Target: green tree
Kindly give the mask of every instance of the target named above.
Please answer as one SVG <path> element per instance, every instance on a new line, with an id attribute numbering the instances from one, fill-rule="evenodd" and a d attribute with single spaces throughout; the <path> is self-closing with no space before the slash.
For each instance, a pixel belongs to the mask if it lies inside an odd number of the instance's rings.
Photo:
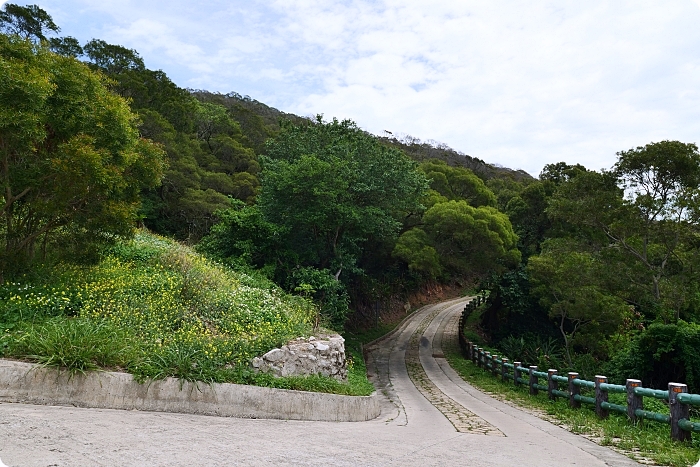
<path id="1" fill-rule="evenodd" d="M 195 122 L 197 138 L 207 143 L 211 150 L 211 138 L 220 134 L 240 134 L 240 128 L 237 123 L 233 121 L 226 111 L 226 109 L 221 105 L 210 103 L 199 103 L 198 101 L 195 114 Z"/>
<path id="2" fill-rule="evenodd" d="M 57 54 L 74 57 L 79 57 L 83 55 L 84 51 L 79 42 L 76 38 L 69 36 L 65 37 L 53 38 L 49 38 L 49 44 L 50 50 Z"/>
<path id="3" fill-rule="evenodd" d="M 585 167 L 579 164 L 571 165 L 564 162 L 558 162 L 560 163 L 546 164 L 539 176 L 540 181 L 546 182 L 550 182 L 556 185 L 559 185 L 570 180 L 579 174 L 588 171 Z"/>
<path id="4" fill-rule="evenodd" d="M 0 231 L 3 247 L 0 253 L 0 274 L 21 269 L 34 260 L 39 244 L 45 256 L 48 247 L 53 252 L 59 252 L 71 246 L 77 251 L 90 251 L 89 246 L 111 241 L 115 236 L 129 235 L 134 227 L 141 189 L 159 184 L 163 166 L 163 153 L 159 148 L 139 137 L 135 118 L 125 101 L 109 92 L 103 78 L 75 59 L 54 54 L 43 47 L 15 37 L 1 35 L 0 40 L 0 181 L 3 224 Z"/>
<path id="5" fill-rule="evenodd" d="M 518 181 L 509 177 L 504 177 L 502 178 L 491 178 L 486 181 L 486 186 L 495 194 L 497 201 L 496 207 L 502 212 L 506 212 L 506 207 L 509 201 L 520 194 L 527 185 L 527 183 L 523 181 Z"/>
<path id="6" fill-rule="evenodd" d="M 126 48 L 122 46 L 110 44 L 100 39 L 94 39 L 86 43 L 83 48 L 84 52 L 87 56 L 92 64 L 110 74 L 117 74 L 129 70 L 136 70 L 141 71 L 145 69 L 144 61 L 135 50 Z"/>
<path id="7" fill-rule="evenodd" d="M 463 167 L 450 167 L 446 162 L 434 158 L 419 165 L 420 170 L 424 172 L 429 180 L 431 188 L 450 200 L 466 200 L 470 205 L 475 207 L 484 206 L 490 206 L 495 207 L 497 202 L 496 197 L 490 189 L 485 185 L 483 181 L 470 170 Z"/>
<path id="8" fill-rule="evenodd" d="M 425 275 L 432 280 L 442 276 L 443 269 L 438 252 L 432 244 L 431 240 L 427 233 L 421 228 L 412 228 L 401 235 L 395 246 L 393 252 L 393 256 L 406 262 L 410 270 Z"/>
<path id="9" fill-rule="evenodd" d="M 546 212 L 546 208 L 554 190 L 554 184 L 546 181 L 536 181 L 523 189 L 520 193 L 509 200 L 504 211 L 508 216 L 519 239 L 519 247 L 525 258 L 540 251 L 540 246 L 551 228 L 551 222 Z"/>
<path id="10" fill-rule="evenodd" d="M 13 3 L 6 3 L 0 11 L 0 32 L 10 35 L 16 35 L 28 40 L 41 41 L 47 41 L 46 35 L 49 31 L 54 32 L 59 32 L 60 28 L 54 23 L 50 15 L 44 10 L 36 5 L 21 6 Z"/>
<path id="11" fill-rule="evenodd" d="M 426 189 L 426 178 L 416 170 L 414 163 L 398 150 L 380 145 L 376 139 L 361 130 L 351 121 L 340 121 L 323 122 L 320 115 L 315 122 L 303 125 L 285 124 L 280 135 L 268 144 L 262 175 L 263 181 L 259 201 L 260 208 L 266 219 L 284 228 L 287 246 L 298 255 L 302 265 L 333 270 L 338 277 L 342 270 L 355 267 L 361 250 L 369 239 L 396 238 L 402 225 L 402 221 L 409 213 L 422 209 L 419 201 Z"/>
<path id="12" fill-rule="evenodd" d="M 217 213 L 219 220 L 197 246 L 198 250 L 202 251 L 240 269 L 254 269 L 263 270 L 272 277 L 279 261 L 283 261 L 283 255 L 285 250 L 279 226 L 266 220 L 257 205 L 248 205 L 238 200 L 232 200 L 230 207 Z"/>
<path id="13" fill-rule="evenodd" d="M 520 261 L 521 255 L 517 248 L 518 239 L 507 216 L 490 206 L 472 207 L 465 200 L 452 201 L 436 204 L 425 212 L 422 219 L 422 225 L 414 228 L 401 235 L 394 250 L 394 255 L 402 259 L 413 269 L 434 276 L 438 271 L 459 276 L 475 275 L 482 276 L 490 272 L 501 270 L 505 267 L 515 267 Z M 435 264 L 435 257 L 434 251 L 439 259 L 439 269 Z"/>
<path id="14" fill-rule="evenodd" d="M 696 146 L 675 141 L 664 141 L 618 153 L 618 160 L 612 171 L 603 173 L 591 172 L 581 173 L 560 186 L 548 209 L 551 216 L 586 229 L 592 229 L 605 237 L 597 242 L 610 249 L 616 249 L 625 253 L 625 263 L 636 266 L 633 282 L 645 282 L 648 299 L 658 307 L 675 309 L 675 320 L 679 317 L 680 309 L 665 291 L 673 290 L 670 284 L 690 272 L 695 264 L 688 262 L 689 243 L 694 237 L 700 180 L 700 155 Z M 632 303 L 643 303 L 646 298 L 638 296 L 639 290 L 626 298 Z M 593 238 L 594 232 L 586 236 Z"/>
<path id="15" fill-rule="evenodd" d="M 567 363 L 572 366 L 573 347 L 577 345 L 589 351 L 600 351 L 605 338 L 617 331 L 630 307 L 620 298 L 609 293 L 605 286 L 604 279 L 608 274 L 606 264 L 600 261 L 595 255 L 585 251 L 567 240 L 551 240 L 546 243 L 541 254 L 530 258 L 527 267 L 533 286 L 533 294 L 540 298 L 540 302 L 549 312 L 550 317 L 556 321 L 565 345 Z"/>

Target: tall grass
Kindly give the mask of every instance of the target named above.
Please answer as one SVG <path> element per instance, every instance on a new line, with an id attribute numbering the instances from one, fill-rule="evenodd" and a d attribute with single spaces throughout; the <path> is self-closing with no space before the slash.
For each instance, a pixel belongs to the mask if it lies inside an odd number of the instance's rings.
<path id="1" fill-rule="evenodd" d="M 138 347 L 134 345 L 133 336 L 127 331 L 116 326 L 111 322 L 103 320 L 99 321 L 81 318 L 57 318 L 53 317 L 39 324 L 30 323 L 16 332 L 12 339 L 6 339 L 6 354 L 18 356 L 45 366 L 56 366 L 66 368 L 72 373 L 78 373 L 106 368 L 117 369 L 128 369 L 138 361 L 139 357 Z"/>
<path id="2" fill-rule="evenodd" d="M 314 304 L 304 298 L 288 295 L 269 281 L 230 270 L 171 240 L 141 231 L 133 240 L 116 245 L 97 266 L 61 265 L 40 270 L 34 274 L 0 286 L 0 350 L 4 356 L 23 359 L 49 366 L 63 367 L 74 373 L 104 368 L 122 369 L 133 373 L 138 380 L 176 377 L 184 381 L 237 382 L 345 393 L 367 393 L 367 384 L 354 384 L 352 388 L 327 378 L 274 379 L 253 373 L 247 365 L 251 359 L 296 337 L 310 334 L 316 312 Z"/>

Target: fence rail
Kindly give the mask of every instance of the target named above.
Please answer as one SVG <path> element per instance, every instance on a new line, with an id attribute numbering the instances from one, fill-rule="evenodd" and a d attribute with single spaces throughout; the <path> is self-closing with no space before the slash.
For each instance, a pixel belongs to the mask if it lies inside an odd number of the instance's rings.
<path id="1" fill-rule="evenodd" d="M 569 372 L 567 376 L 559 375 L 557 369 L 550 369 L 546 372 L 539 371 L 537 366 L 523 366 L 523 362 L 518 361 L 510 363 L 508 358 L 492 354 L 468 340 L 464 335 L 464 324 L 471 312 L 485 302 L 485 296 L 480 295 L 467 304 L 459 322 L 459 343 L 465 358 L 470 359 L 473 363 L 505 381 L 511 381 L 516 385 L 528 386 L 530 395 L 536 395 L 541 391 L 546 393 L 550 399 L 567 398 L 571 407 L 580 408 L 582 403 L 594 406 L 596 414 L 601 418 L 607 418 L 610 412 L 624 413 L 632 421 L 649 420 L 670 425 L 671 438 L 680 441 L 690 441 L 692 432 L 700 433 L 700 423 L 690 421 L 690 406 L 700 406 L 700 395 L 687 393 L 687 385 L 678 383 L 668 383 L 668 391 L 641 387 L 641 380 L 627 379 L 625 385 L 609 384 L 606 376 L 596 376 L 594 381 L 582 380 L 577 372 Z M 644 410 L 644 397 L 648 397 L 668 401 L 670 411 L 670 415 Z M 626 406 L 608 402 L 608 393 L 627 394 Z M 581 395 L 581 388 L 595 390 L 595 397 Z M 560 389 L 558 384 L 566 384 L 566 392 Z M 547 384 L 541 384 L 539 380 L 546 380 Z"/>

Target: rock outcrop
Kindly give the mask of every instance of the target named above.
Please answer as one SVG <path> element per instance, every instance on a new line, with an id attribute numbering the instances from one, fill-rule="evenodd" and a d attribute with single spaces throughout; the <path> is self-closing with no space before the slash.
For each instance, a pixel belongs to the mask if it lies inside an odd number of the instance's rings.
<path id="1" fill-rule="evenodd" d="M 298 375 L 310 375 L 319 374 L 343 381 L 347 380 L 347 369 L 343 336 L 337 335 L 303 338 L 298 338 L 289 342 L 281 348 L 271 350 L 261 357 L 253 358 L 252 365 L 257 371 L 268 372 L 279 377 Z"/>

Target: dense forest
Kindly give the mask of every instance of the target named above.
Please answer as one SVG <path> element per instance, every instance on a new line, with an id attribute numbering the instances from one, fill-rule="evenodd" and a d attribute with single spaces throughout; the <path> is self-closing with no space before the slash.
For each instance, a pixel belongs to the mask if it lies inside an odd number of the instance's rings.
<path id="1" fill-rule="evenodd" d="M 440 286 L 489 290 L 488 305 L 480 323 L 481 337 L 508 356 L 530 355 L 532 362 L 546 368 L 574 368 L 586 375 L 603 371 L 613 378 L 636 377 L 656 388 L 670 381 L 686 381 L 694 392 L 700 391 L 700 237 L 699 232 L 700 154 L 696 145 L 674 141 L 655 142 L 619 152 L 614 166 L 601 172 L 565 163 L 546 165 L 537 179 L 523 172 L 492 165 L 438 143 L 369 134 L 349 120 L 300 117 L 282 112 L 246 96 L 179 88 L 162 70 L 150 70 L 136 51 L 95 38 L 82 45 L 76 38 L 59 36 L 60 29 L 43 9 L 6 4 L 0 13 L 0 194 L 3 208 L 0 226 L 0 283 L 9 283 L 32 272 L 69 263 L 96 264 L 118 240 L 130 238 L 139 227 L 181 241 L 229 268 L 271 280 L 287 292 L 311 299 L 319 306 L 319 320 L 333 328 L 365 325 L 374 308 L 387 310 L 410 294 Z"/>

